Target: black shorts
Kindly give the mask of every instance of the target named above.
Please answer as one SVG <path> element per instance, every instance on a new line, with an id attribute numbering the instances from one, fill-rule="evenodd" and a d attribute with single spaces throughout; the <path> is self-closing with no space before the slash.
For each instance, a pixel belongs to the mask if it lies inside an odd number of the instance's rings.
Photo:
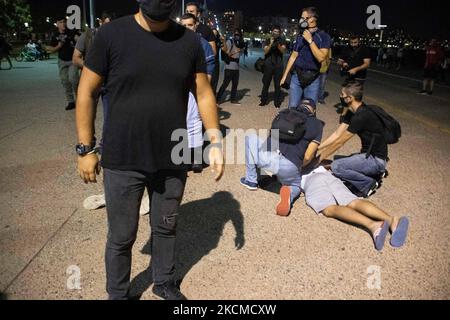
<path id="1" fill-rule="evenodd" d="M 439 73 L 439 66 L 430 66 L 432 67 L 425 68 L 424 71 L 424 78 L 427 79 L 436 79 Z"/>

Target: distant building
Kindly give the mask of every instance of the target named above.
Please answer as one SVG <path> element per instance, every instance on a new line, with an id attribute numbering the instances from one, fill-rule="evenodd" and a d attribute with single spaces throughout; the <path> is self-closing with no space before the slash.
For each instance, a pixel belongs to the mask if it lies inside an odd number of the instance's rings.
<path id="1" fill-rule="evenodd" d="M 244 16 L 242 11 L 226 11 L 222 16 L 219 21 L 220 27 L 222 33 L 230 34 L 232 33 L 237 29 L 242 30 L 244 27 Z"/>

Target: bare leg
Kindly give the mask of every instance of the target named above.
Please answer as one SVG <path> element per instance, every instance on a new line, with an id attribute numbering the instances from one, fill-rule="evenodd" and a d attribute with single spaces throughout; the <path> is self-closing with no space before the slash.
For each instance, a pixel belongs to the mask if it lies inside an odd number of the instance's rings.
<path id="1" fill-rule="evenodd" d="M 372 235 L 380 228 L 383 223 L 379 221 L 375 221 L 348 206 L 347 207 L 341 206 L 330 206 L 322 212 L 326 217 L 333 218 L 349 223 L 359 225 L 364 227 L 370 231 Z"/>
<path id="2" fill-rule="evenodd" d="M 356 200 L 351 203 L 347 206 L 367 217 L 376 221 L 387 221 L 390 225 L 391 232 L 396 229 L 399 221 L 399 217 L 392 217 L 388 214 L 379 208 L 371 202 L 366 200 Z"/>
<path id="3" fill-rule="evenodd" d="M 430 80 L 429 83 L 429 92 L 433 92 L 434 88 L 434 80 Z"/>

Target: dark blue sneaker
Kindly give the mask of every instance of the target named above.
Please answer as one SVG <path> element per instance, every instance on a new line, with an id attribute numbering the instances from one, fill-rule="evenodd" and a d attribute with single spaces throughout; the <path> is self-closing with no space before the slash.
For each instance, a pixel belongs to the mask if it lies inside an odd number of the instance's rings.
<path id="1" fill-rule="evenodd" d="M 242 185 L 248 189 L 252 191 L 254 191 L 258 190 L 258 184 L 256 183 L 248 182 L 245 177 L 243 178 L 241 178 L 240 183 Z"/>

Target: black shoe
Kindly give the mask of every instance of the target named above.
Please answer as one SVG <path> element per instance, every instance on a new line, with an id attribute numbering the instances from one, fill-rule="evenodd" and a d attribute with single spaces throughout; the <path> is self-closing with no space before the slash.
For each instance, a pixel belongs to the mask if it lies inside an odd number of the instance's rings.
<path id="1" fill-rule="evenodd" d="M 154 285 L 152 291 L 155 295 L 164 300 L 187 300 L 187 299 L 180 291 L 173 282 L 168 282 L 161 285 Z"/>
<path id="2" fill-rule="evenodd" d="M 422 91 L 418 92 L 418 94 L 425 95 L 427 94 L 427 91 L 425 90 L 420 90 Z"/>
<path id="3" fill-rule="evenodd" d="M 277 109 L 280 109 L 281 107 L 281 105 L 275 105 L 276 110 Z"/>
<path id="4" fill-rule="evenodd" d="M 241 105 L 241 103 L 239 101 L 233 100 L 229 102 L 232 104 L 235 105 Z"/>
<path id="5" fill-rule="evenodd" d="M 261 107 L 263 107 L 267 105 L 267 103 L 266 102 L 262 102 L 258 105 Z"/>
<path id="6" fill-rule="evenodd" d="M 371 188 L 365 197 L 366 198 L 368 198 L 374 194 L 375 194 L 376 190 L 379 188 L 380 184 L 376 181 L 375 181 Z"/>
<path id="7" fill-rule="evenodd" d="M 432 91 L 428 91 L 427 94 L 431 96 L 433 93 Z"/>
<path id="8" fill-rule="evenodd" d="M 198 174 L 201 173 L 202 173 L 203 169 L 203 165 L 201 164 L 192 164 L 191 168 L 193 172 Z"/>
<path id="9" fill-rule="evenodd" d="M 66 107 L 65 110 L 72 110 L 76 108 L 76 104 L 73 102 L 69 103 Z"/>

